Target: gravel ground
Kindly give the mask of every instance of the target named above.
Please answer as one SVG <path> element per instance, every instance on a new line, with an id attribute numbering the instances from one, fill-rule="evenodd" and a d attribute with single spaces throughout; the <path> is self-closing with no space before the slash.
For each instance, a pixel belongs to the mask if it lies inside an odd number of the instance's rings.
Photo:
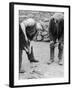
<path id="1" fill-rule="evenodd" d="M 47 63 L 50 58 L 50 52 L 49 43 L 47 42 L 32 42 L 32 44 L 34 48 L 34 54 L 35 58 L 40 62 L 36 63 L 30 63 L 28 59 L 27 58 L 26 53 L 25 55 L 25 51 L 23 51 L 22 60 L 23 60 L 22 62 L 22 66 L 21 70 L 25 73 L 20 73 L 19 76 L 20 79 L 34 79 L 37 78 L 35 79 L 40 78 L 53 78 L 57 77 L 55 78 L 59 77 L 63 77 L 64 75 L 64 65 L 58 65 L 58 56 L 57 58 L 58 54 L 58 50 L 56 46 L 55 53 L 55 62 L 51 63 L 53 64 L 48 65 Z"/>

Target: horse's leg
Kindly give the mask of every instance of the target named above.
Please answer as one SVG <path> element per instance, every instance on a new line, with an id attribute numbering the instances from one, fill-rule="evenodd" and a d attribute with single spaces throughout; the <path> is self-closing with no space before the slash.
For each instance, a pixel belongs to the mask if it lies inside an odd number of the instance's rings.
<path id="1" fill-rule="evenodd" d="M 64 38 L 63 33 L 58 39 L 59 45 L 58 46 L 59 52 L 58 53 L 58 57 L 59 59 L 58 64 L 61 65 L 63 64 L 63 52 L 64 42 Z"/>
<path id="2" fill-rule="evenodd" d="M 34 56 L 33 47 L 32 45 L 31 50 L 31 62 L 38 62 L 35 58 Z"/>
<path id="3" fill-rule="evenodd" d="M 59 59 L 58 64 L 61 65 L 63 64 L 63 58 L 62 60 L 63 56 L 63 43 L 59 43 L 58 49 L 59 49 L 58 57 Z"/>
<path id="4" fill-rule="evenodd" d="M 30 62 L 37 62 L 39 61 L 35 60 L 33 49 L 33 46 L 29 46 L 28 49 L 27 55 Z"/>
<path id="5" fill-rule="evenodd" d="M 51 43 L 50 44 L 50 58 L 48 62 L 48 64 L 52 64 L 50 63 L 54 62 L 54 55 L 55 43 L 53 42 Z"/>
<path id="6" fill-rule="evenodd" d="M 31 46 L 31 42 L 29 41 L 28 40 L 27 48 L 25 48 L 25 50 L 27 54 L 27 56 L 30 62 L 37 62 L 39 61 L 35 60 L 33 49 L 33 46 Z"/>

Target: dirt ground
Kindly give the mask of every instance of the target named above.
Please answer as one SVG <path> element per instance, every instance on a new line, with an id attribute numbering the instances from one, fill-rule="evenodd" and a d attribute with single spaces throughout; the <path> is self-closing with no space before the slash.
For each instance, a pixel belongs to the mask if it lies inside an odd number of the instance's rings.
<path id="1" fill-rule="evenodd" d="M 34 48 L 32 49 L 34 49 L 34 53 L 35 59 L 39 61 L 38 63 L 30 63 L 28 59 L 27 58 L 25 51 L 23 51 L 22 60 L 22 66 L 21 71 L 25 73 L 20 73 L 19 76 L 20 79 L 34 79 L 37 78 L 35 79 L 40 78 L 52 78 L 63 77 L 64 75 L 64 65 L 58 65 L 58 56 L 57 58 L 58 54 L 58 49 L 56 46 L 55 51 L 55 59 L 54 60 L 56 61 L 49 65 L 47 63 L 50 58 L 50 52 L 49 43 L 47 42 L 32 42 L 32 44 Z"/>

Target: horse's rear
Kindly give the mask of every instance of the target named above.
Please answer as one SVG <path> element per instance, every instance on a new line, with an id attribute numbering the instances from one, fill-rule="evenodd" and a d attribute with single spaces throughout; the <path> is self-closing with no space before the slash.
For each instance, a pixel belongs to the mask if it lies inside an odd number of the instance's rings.
<path id="1" fill-rule="evenodd" d="M 64 36 L 64 18 L 63 14 L 59 13 L 54 15 L 50 18 L 49 27 L 49 34 L 51 42 L 50 45 L 50 61 L 48 62 L 49 64 L 53 62 L 54 60 L 54 49 L 56 45 L 57 40 L 58 41 L 58 45 L 59 53 L 58 54 L 59 62 L 58 62 L 61 66 L 63 62 L 62 60 L 63 52 Z"/>

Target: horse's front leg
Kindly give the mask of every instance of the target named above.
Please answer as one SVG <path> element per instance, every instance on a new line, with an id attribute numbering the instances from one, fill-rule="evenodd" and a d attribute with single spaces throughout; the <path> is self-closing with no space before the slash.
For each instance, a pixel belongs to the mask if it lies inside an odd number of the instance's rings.
<path id="1" fill-rule="evenodd" d="M 28 46 L 28 48 L 26 50 L 27 55 L 30 62 L 38 62 L 35 58 L 34 56 L 33 47 L 31 44 L 31 42 Z"/>
<path id="2" fill-rule="evenodd" d="M 52 41 L 50 43 L 50 59 L 48 60 L 48 64 L 52 64 L 50 63 L 54 62 L 54 53 L 55 47 L 55 43 L 56 42 Z"/>

